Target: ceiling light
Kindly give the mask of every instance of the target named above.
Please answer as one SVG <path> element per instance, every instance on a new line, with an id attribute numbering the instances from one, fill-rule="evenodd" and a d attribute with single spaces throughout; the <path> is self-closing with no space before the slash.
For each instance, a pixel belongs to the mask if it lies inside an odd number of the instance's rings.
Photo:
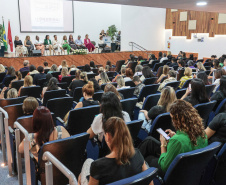
<path id="1" fill-rule="evenodd" d="M 207 2 L 197 2 L 196 5 L 199 6 L 203 6 L 207 5 Z"/>

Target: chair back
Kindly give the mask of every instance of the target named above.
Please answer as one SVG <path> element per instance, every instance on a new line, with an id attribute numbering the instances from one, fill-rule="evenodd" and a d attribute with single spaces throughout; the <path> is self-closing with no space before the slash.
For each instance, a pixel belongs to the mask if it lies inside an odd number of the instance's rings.
<path id="1" fill-rule="evenodd" d="M 108 71 L 107 73 L 108 77 L 113 77 L 115 73 L 114 71 Z"/>
<path id="2" fill-rule="evenodd" d="M 194 108 L 196 108 L 196 109 L 203 120 L 203 123 L 206 128 L 207 124 L 207 123 L 209 116 L 213 109 L 216 103 L 215 99 L 214 101 L 209 102 L 195 105 Z"/>
<path id="3" fill-rule="evenodd" d="M 175 131 L 175 128 L 173 127 L 170 115 L 170 113 L 164 113 L 159 115 L 153 120 L 152 124 L 149 134 L 151 136 L 158 140 L 159 140 L 160 136 L 160 134 L 156 131 L 158 128 L 162 128 L 165 132 L 166 129 L 170 129 L 174 131 Z"/>
<path id="4" fill-rule="evenodd" d="M 156 82 L 158 78 L 156 77 L 150 77 L 152 78 L 148 78 L 144 79 L 143 84 L 148 85 L 155 84 L 155 82 Z"/>
<path id="5" fill-rule="evenodd" d="M 17 89 L 18 92 L 21 86 L 22 87 L 24 84 L 24 80 L 16 80 L 18 81 L 13 81 L 12 84 L 11 88 L 13 88 Z"/>
<path id="6" fill-rule="evenodd" d="M 177 99 L 181 99 L 186 92 L 187 89 L 186 88 L 184 89 L 180 89 L 176 91 L 176 95 Z"/>
<path id="7" fill-rule="evenodd" d="M 159 63 L 159 60 L 156 60 L 152 61 L 152 63 L 148 66 L 151 68 L 153 68 L 156 63 Z"/>
<path id="8" fill-rule="evenodd" d="M 128 68 L 131 68 L 133 72 L 134 73 L 135 73 L 135 69 L 137 65 L 137 62 L 130 62 L 128 66 Z"/>
<path id="9" fill-rule="evenodd" d="M 101 99 L 104 92 L 96 92 L 95 94 L 94 92 L 93 99 L 100 102 L 101 102 Z"/>
<path id="10" fill-rule="evenodd" d="M 208 99 L 210 97 L 215 87 L 215 85 L 213 84 L 211 85 L 205 85 L 206 91 L 206 95 L 207 93 Z"/>
<path id="11" fill-rule="evenodd" d="M 6 74 L 7 73 L 3 72 L 1 73 L 0 74 L 0 83 L 1 83 L 6 75 Z"/>
<path id="12" fill-rule="evenodd" d="M 160 98 L 161 94 L 159 92 L 158 94 L 154 94 L 147 96 L 143 104 L 143 108 L 141 109 L 149 111 L 152 107 L 156 106 Z"/>
<path id="13" fill-rule="evenodd" d="M 62 89 L 63 89 L 67 90 L 68 86 L 67 82 L 62 82 L 64 83 L 57 83 L 57 86 L 61 88 Z"/>
<path id="14" fill-rule="evenodd" d="M 130 131 L 131 136 L 133 140 L 133 142 L 135 142 L 137 138 L 138 134 L 143 123 L 143 120 L 133 120 L 135 121 L 127 122 L 126 124 Z"/>
<path id="15" fill-rule="evenodd" d="M 131 80 L 125 82 L 125 86 L 135 87 L 135 85 L 133 81 Z"/>
<path id="16" fill-rule="evenodd" d="M 89 138 L 89 134 L 85 133 L 81 133 L 81 134 L 76 135 L 63 139 L 61 139 L 45 143 L 41 148 L 39 154 L 39 169 L 44 169 L 46 161 L 43 161 L 42 158 L 43 154 L 47 151 L 48 151 L 53 155 L 66 167 L 78 178 L 79 175 L 81 171 L 84 160 L 84 156 L 87 143 Z M 53 184 L 56 185 L 65 185 L 69 183 L 67 178 L 53 165 Z M 45 173 L 41 173 L 40 177 L 42 185 L 46 185 Z"/>
<path id="17" fill-rule="evenodd" d="M 94 105 L 96 106 L 92 106 L 81 108 L 75 109 L 70 111 L 68 119 L 67 129 L 70 134 L 71 135 L 80 134 L 78 133 L 86 132 L 90 127 L 96 115 L 98 115 L 100 110 L 100 106 L 98 105 Z"/>
<path id="18" fill-rule="evenodd" d="M 174 185 L 199 185 L 203 174 L 209 162 L 213 157 L 219 149 L 221 145 L 221 143 L 217 142 L 215 142 L 206 147 L 189 152 L 180 154 L 176 156 L 176 157 L 172 162 L 169 167 L 164 177 L 164 184 L 169 185 L 173 184 Z"/>
<path id="19" fill-rule="evenodd" d="M 80 98 L 83 97 L 82 91 L 82 87 L 78 87 L 74 89 L 73 98 L 74 101 L 79 102 Z"/>
<path id="20" fill-rule="evenodd" d="M 46 106 L 47 106 L 47 108 L 51 111 L 49 112 L 53 112 L 56 117 L 60 117 L 62 120 L 66 114 L 72 109 L 73 103 L 73 98 L 71 97 L 63 97 L 59 98 L 49 99 Z"/>
<path id="21" fill-rule="evenodd" d="M 178 86 L 179 88 L 180 82 L 181 81 L 173 81 L 175 82 L 170 82 L 165 85 L 166 86 L 164 87 L 169 86 L 173 88 L 175 89 L 173 90 L 177 90 Z"/>
<path id="22" fill-rule="evenodd" d="M 23 103 L 24 99 L 28 96 L 21 96 L 21 97 L 6 99 L 0 99 L 0 107 L 4 107 L 10 105 L 19 104 Z"/>
<path id="23" fill-rule="evenodd" d="M 131 98 L 135 95 L 133 95 L 135 88 L 136 87 L 132 87 L 128 88 L 123 88 L 118 90 L 118 92 L 122 94 L 125 100 L 126 99 Z"/>
<path id="24" fill-rule="evenodd" d="M 87 74 L 87 77 L 90 81 L 90 79 L 95 78 L 96 74 L 94 73 L 90 74 Z"/>
<path id="25" fill-rule="evenodd" d="M 47 74 L 50 70 L 51 69 L 44 69 L 44 73 Z"/>
<path id="26" fill-rule="evenodd" d="M 159 169 L 151 167 L 153 168 L 150 168 L 138 174 L 128 178 L 124 179 L 108 184 L 106 185 L 149 185 L 152 180 L 157 176 L 157 172 L 158 170 Z"/>
<path id="27" fill-rule="evenodd" d="M 151 84 L 153 85 L 148 85 L 143 87 L 138 98 L 138 102 L 142 101 L 143 103 L 143 98 L 149 96 L 147 95 L 155 94 L 157 92 L 159 85 L 160 84 Z"/>
<path id="28" fill-rule="evenodd" d="M 161 83 L 169 77 L 167 75 L 163 77 L 160 82 Z"/>
<path id="29" fill-rule="evenodd" d="M 18 117 L 20 117 L 24 115 L 22 107 L 23 104 L 22 103 L 20 104 L 9 105 L 2 108 L 8 113 L 9 120 L 8 121 L 8 126 L 11 126 L 9 127 L 14 128 L 14 126 L 13 126 L 15 121 L 16 121 Z"/>
<path id="30" fill-rule="evenodd" d="M 119 73 L 123 64 L 125 63 L 125 60 L 120 60 L 116 62 L 116 67 L 115 71 Z"/>
<path id="31" fill-rule="evenodd" d="M 120 101 L 122 106 L 123 111 L 127 112 L 130 116 L 131 120 L 133 120 L 134 109 L 136 105 L 138 99 L 136 98 L 128 98 L 130 99 L 125 99 Z"/>
<path id="32" fill-rule="evenodd" d="M 18 123 L 20 123 L 28 132 L 29 133 L 34 133 L 32 121 L 33 121 L 33 115 L 28 115 L 30 116 L 26 116 L 18 117 L 17 119 Z M 20 130 L 20 141 L 21 143 L 24 138 L 24 135 Z"/>
<path id="33" fill-rule="evenodd" d="M 206 70 L 205 72 L 207 76 L 211 73 L 211 70 Z"/>
<path id="34" fill-rule="evenodd" d="M 75 75 L 76 70 L 72 70 L 71 72 L 70 70 L 70 75 Z"/>
<path id="35" fill-rule="evenodd" d="M 57 72 L 53 72 L 51 73 L 53 77 L 57 78 L 58 80 L 58 76 L 62 73 L 59 71 L 55 71 Z"/>
<path id="36" fill-rule="evenodd" d="M 17 77 L 15 76 L 8 76 L 10 77 L 6 77 L 5 80 L 4 85 L 7 87 L 9 87 L 9 85 L 11 82 L 13 80 Z"/>
<path id="37" fill-rule="evenodd" d="M 177 76 L 177 80 L 179 81 L 184 75 L 184 71 L 186 70 L 182 69 L 178 71 Z"/>
<path id="38" fill-rule="evenodd" d="M 104 89 L 107 84 L 106 82 L 105 84 L 101 84 L 101 90 L 105 91 L 104 90 Z M 110 83 L 115 86 L 116 87 L 117 87 L 117 83 L 115 82 Z"/>
<path id="39" fill-rule="evenodd" d="M 70 76 L 64 76 L 64 78 L 63 76 L 61 81 L 62 83 L 66 82 L 68 87 L 69 87 L 69 86 L 72 81 L 72 77 Z"/>
<path id="40" fill-rule="evenodd" d="M 22 78 L 26 78 L 24 77 L 30 72 L 28 71 L 22 71 L 21 74 L 22 74 Z"/>
<path id="41" fill-rule="evenodd" d="M 181 89 L 188 88 L 190 83 L 192 79 L 187 79 L 189 80 L 186 80 Z"/>
<path id="42" fill-rule="evenodd" d="M 156 63 L 153 68 L 152 70 L 156 72 L 158 71 L 159 67 L 163 66 L 163 63 Z"/>
<path id="43" fill-rule="evenodd" d="M 45 78 L 41 78 L 43 79 L 38 79 L 37 81 L 37 85 L 41 87 L 42 89 L 44 87 L 44 83 L 48 80 Z"/>
<path id="44" fill-rule="evenodd" d="M 43 98 L 43 106 L 47 106 L 46 105 L 48 101 L 48 100 L 56 98 L 65 97 L 66 95 L 66 90 L 64 89 L 58 89 L 60 90 L 56 90 L 46 91 Z"/>

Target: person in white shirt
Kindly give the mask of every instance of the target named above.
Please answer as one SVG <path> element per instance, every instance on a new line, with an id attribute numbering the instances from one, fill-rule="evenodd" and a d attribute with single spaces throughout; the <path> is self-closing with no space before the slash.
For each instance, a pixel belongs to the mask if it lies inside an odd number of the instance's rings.
<path id="1" fill-rule="evenodd" d="M 37 50 L 41 50 L 41 54 L 44 55 L 45 48 L 44 43 L 44 42 L 39 39 L 39 36 L 36 36 L 36 39 L 34 44 L 36 49 Z"/>
<path id="2" fill-rule="evenodd" d="M 160 63 L 161 63 L 166 60 L 168 60 L 167 56 L 168 55 L 164 53 L 163 56 L 163 58 L 161 58 Z"/>
<path id="3" fill-rule="evenodd" d="M 57 40 L 57 35 L 54 35 L 54 39 L 52 43 L 53 45 L 54 53 L 56 49 L 58 52 L 59 55 L 60 53 L 63 49 L 61 43 L 60 45 L 60 41 Z"/>
<path id="4" fill-rule="evenodd" d="M 104 43 L 103 36 L 100 36 L 100 38 L 98 42 L 100 49 L 101 47 L 104 51 L 106 48 L 111 48 L 108 46 L 106 46 L 108 45 Z"/>

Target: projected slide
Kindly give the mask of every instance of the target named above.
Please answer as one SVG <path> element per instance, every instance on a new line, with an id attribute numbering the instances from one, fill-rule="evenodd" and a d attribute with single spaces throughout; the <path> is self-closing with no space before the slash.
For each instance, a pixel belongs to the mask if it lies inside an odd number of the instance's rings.
<path id="1" fill-rule="evenodd" d="M 60 0 L 19 0 L 20 18 L 21 28 L 21 32 L 73 32 L 73 5 L 72 1 Z"/>

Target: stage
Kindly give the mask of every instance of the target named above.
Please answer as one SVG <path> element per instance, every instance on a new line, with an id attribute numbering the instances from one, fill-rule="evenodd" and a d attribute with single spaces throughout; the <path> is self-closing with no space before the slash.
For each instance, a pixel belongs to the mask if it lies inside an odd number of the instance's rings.
<path id="1" fill-rule="evenodd" d="M 77 66 L 81 66 L 87 64 L 89 64 L 90 61 L 94 61 L 96 65 L 97 64 L 101 64 L 105 66 L 106 63 L 109 59 L 114 65 L 119 60 L 125 60 L 129 59 L 130 54 L 132 54 L 136 56 L 143 56 L 143 58 L 148 58 L 148 54 L 146 52 L 140 51 L 132 51 L 134 52 L 127 51 L 129 52 L 124 52 L 104 53 L 92 53 L 84 55 L 60 55 L 50 56 L 30 57 L 8 57 L 11 56 L 5 57 L 0 57 L 0 64 L 2 64 L 5 66 L 12 66 L 17 70 L 18 70 L 23 67 L 23 61 L 25 60 L 29 60 L 29 62 L 37 67 L 41 65 L 42 66 L 43 66 L 43 62 L 46 61 L 48 62 L 50 67 L 53 64 L 60 65 L 62 60 L 66 60 L 69 66 L 73 64 Z M 155 54 L 156 57 L 158 57 L 158 53 L 161 51 L 149 51 L 149 53 Z M 194 56 L 198 58 L 198 53 L 192 53 Z M 186 54 L 188 58 L 191 53 L 186 53 Z M 167 51 L 166 51 L 162 51 L 160 52 L 167 53 Z"/>

